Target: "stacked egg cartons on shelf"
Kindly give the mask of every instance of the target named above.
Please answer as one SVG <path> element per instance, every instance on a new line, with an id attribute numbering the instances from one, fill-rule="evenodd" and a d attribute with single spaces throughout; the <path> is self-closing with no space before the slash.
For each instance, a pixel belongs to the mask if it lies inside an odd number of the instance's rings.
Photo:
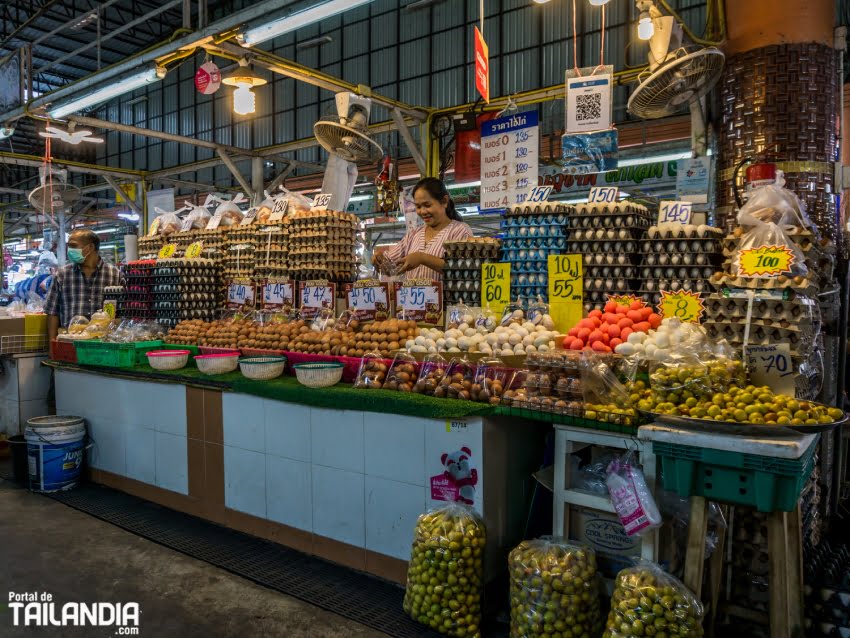
<path id="1" fill-rule="evenodd" d="M 570 238 L 565 252 L 583 254 L 584 296 L 586 310 L 604 307 L 609 295 L 627 295 L 636 293 L 638 281 L 640 257 L 639 251 L 651 222 L 650 211 L 643 205 L 637 202 L 624 201 L 611 204 L 580 204 L 569 218 Z"/>
<path id="2" fill-rule="evenodd" d="M 298 280 L 316 280 L 323 279 L 340 284 L 354 282 L 357 276 L 356 236 L 358 228 L 358 220 L 355 214 L 333 211 L 310 211 L 297 213 L 289 218 L 289 248 L 288 261 L 291 276 Z"/>
<path id="3" fill-rule="evenodd" d="M 278 223 L 268 223 L 260 224 L 255 227 L 255 263 L 254 274 L 256 279 L 260 281 L 271 279 L 289 279 L 289 271 L 288 256 L 289 252 L 288 235 L 288 223 L 285 218 Z"/>
<path id="4" fill-rule="evenodd" d="M 214 262 L 204 259 L 162 259 L 157 261 L 156 266 L 153 271 L 153 305 L 158 323 L 170 328 L 176 326 L 180 321 L 194 319 L 209 321 L 216 318 L 217 298 L 219 283 L 219 268 Z"/>
<path id="5" fill-rule="evenodd" d="M 722 259 L 722 230 L 704 225 L 681 224 L 669 222 L 648 228 L 647 239 L 641 242 L 642 264 L 638 269 L 639 283 L 636 292 L 648 305 L 655 306 L 661 301 L 661 290 L 672 293 L 683 291 L 707 294 L 711 289 L 708 282 Z"/>
<path id="6" fill-rule="evenodd" d="M 470 305 L 481 305 L 481 284 L 482 264 L 498 262 L 501 250 L 501 243 L 498 239 L 485 237 L 483 238 L 472 237 L 457 241 L 444 243 L 444 259 L 446 263 L 443 273 L 443 282 L 444 300 L 446 304 L 452 304 L 464 302 Z"/>
<path id="7" fill-rule="evenodd" d="M 209 260 L 219 265 L 221 273 L 224 273 L 224 261 L 229 249 L 228 234 L 231 227 L 220 227 L 209 230 L 196 230 L 194 241 L 202 242 L 201 257 Z M 227 286 L 226 279 L 222 277 L 219 285 L 217 299 L 217 306 L 220 307 L 224 306 L 227 295 Z"/>
<path id="8" fill-rule="evenodd" d="M 505 217 L 500 224 L 503 232 L 502 245 L 502 261 L 511 263 L 511 288 L 512 298 L 521 297 L 527 300 L 535 300 L 539 297 L 548 301 L 548 255 L 566 253 L 568 230 L 568 217 L 573 209 L 562 204 L 547 204 L 543 205 L 520 205 L 506 210 Z"/>
<path id="9" fill-rule="evenodd" d="M 140 237 L 138 241 L 138 256 L 140 260 L 156 259 L 160 250 L 165 242 L 164 237 L 158 234 L 152 236 Z"/>
<path id="10" fill-rule="evenodd" d="M 236 225 L 227 227 L 225 236 L 227 242 L 222 261 L 223 269 L 223 278 L 226 283 L 235 279 L 252 278 L 254 270 L 256 245 L 255 230 L 251 225 Z"/>
<path id="11" fill-rule="evenodd" d="M 126 283 L 118 303 L 117 316 L 124 318 L 151 320 L 156 318 L 153 306 L 152 288 L 153 284 L 153 271 L 156 266 L 156 259 L 132 261 L 122 267 Z"/>

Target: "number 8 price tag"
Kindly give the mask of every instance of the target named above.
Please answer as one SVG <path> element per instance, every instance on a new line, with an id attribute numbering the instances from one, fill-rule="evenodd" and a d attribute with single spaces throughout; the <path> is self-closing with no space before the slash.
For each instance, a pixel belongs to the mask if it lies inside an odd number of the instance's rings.
<path id="1" fill-rule="evenodd" d="M 666 291 L 661 291 L 661 300 L 658 306 L 659 313 L 665 318 L 675 317 L 684 322 L 696 323 L 700 323 L 705 310 L 704 304 L 700 294 L 687 291 L 680 291 L 673 293 Z"/>

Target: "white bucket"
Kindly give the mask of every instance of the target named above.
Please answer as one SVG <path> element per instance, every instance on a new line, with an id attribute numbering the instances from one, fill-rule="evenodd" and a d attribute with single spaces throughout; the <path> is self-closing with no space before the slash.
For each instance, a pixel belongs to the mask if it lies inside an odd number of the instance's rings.
<path id="1" fill-rule="evenodd" d="M 30 487 L 33 491 L 48 492 L 71 489 L 78 484 L 83 458 L 86 429 L 84 418 L 74 416 L 47 416 L 28 419 L 24 435 L 27 442 L 28 464 Z"/>

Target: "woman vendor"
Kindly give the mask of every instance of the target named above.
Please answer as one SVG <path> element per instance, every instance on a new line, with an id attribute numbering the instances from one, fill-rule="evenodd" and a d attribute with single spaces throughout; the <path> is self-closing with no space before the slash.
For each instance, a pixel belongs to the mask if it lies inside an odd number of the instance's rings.
<path id="1" fill-rule="evenodd" d="M 405 279 L 441 279 L 445 264 L 444 257 L 444 243 L 464 239 L 473 235 L 471 228 L 463 222 L 443 182 L 437 178 L 425 177 L 417 183 L 412 191 L 417 213 L 425 224 L 407 233 L 400 241 L 380 254 L 373 257 L 373 262 L 384 274 L 397 274 L 404 273 Z"/>

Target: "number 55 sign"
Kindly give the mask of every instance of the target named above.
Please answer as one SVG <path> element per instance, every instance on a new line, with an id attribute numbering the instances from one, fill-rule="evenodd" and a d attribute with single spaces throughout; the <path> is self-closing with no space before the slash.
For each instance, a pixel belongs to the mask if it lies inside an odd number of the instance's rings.
<path id="1" fill-rule="evenodd" d="M 559 332 L 566 332 L 570 329 L 583 317 L 583 258 L 581 254 L 569 254 L 567 255 L 549 255 L 548 260 L 548 288 L 550 313 Z"/>

